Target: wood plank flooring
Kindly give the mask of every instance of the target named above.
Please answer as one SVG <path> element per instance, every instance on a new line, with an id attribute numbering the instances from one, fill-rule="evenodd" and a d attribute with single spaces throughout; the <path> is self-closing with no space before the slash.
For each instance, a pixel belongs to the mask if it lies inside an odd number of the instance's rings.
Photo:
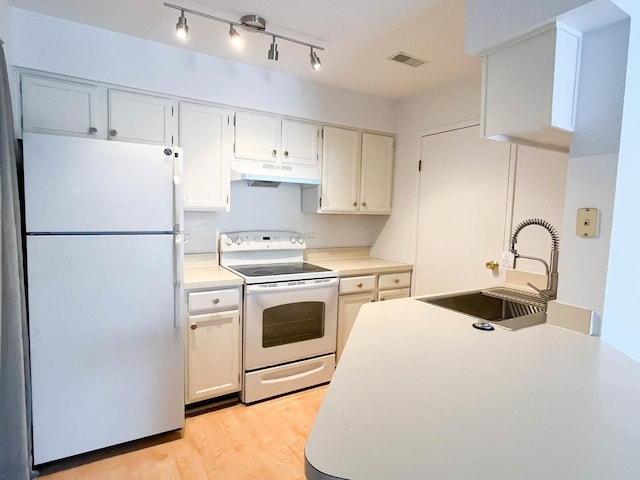
<path id="1" fill-rule="evenodd" d="M 74 462 L 89 462 L 78 466 L 67 467 L 71 461 L 44 468 L 41 473 L 46 480 L 243 480 L 304 480 L 304 445 L 327 389 L 326 385 L 247 406 L 238 404 L 186 418 L 186 424 L 180 435 L 175 434 L 163 443 L 138 448 L 140 444 L 134 443 L 128 447 L 131 451 L 106 458 L 90 461 L 92 453 L 78 458 Z"/>

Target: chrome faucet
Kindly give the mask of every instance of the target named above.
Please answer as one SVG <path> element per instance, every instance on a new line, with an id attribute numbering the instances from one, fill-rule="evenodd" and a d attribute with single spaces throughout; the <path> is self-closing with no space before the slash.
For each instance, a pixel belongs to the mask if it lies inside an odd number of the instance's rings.
<path id="1" fill-rule="evenodd" d="M 559 238 L 555 228 L 547 222 L 541 219 L 528 219 L 520 223 L 515 229 L 511 239 L 510 251 L 514 256 L 513 268 L 516 268 L 516 259 L 521 258 L 540 261 L 545 267 L 547 278 L 547 288 L 543 290 L 528 282 L 527 284 L 547 300 L 555 299 L 557 295 L 558 281 L 558 266 Z M 552 242 L 551 254 L 549 263 L 540 258 L 522 255 L 517 252 L 516 247 L 518 234 L 526 227 L 532 225 L 538 225 L 546 229 L 551 236 Z"/>

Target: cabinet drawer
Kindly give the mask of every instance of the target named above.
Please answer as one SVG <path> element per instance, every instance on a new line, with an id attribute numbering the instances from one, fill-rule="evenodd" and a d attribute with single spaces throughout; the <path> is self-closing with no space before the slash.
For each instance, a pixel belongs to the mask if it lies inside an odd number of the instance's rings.
<path id="1" fill-rule="evenodd" d="M 227 289 L 225 290 L 219 290 L 196 292 L 192 292 L 188 294 L 188 305 L 189 313 L 207 312 L 235 308 L 240 304 L 240 289 Z"/>
<path id="2" fill-rule="evenodd" d="M 389 290 L 383 291 L 378 292 L 378 301 L 382 301 L 395 299 L 400 298 L 405 298 L 410 296 L 410 288 L 402 288 L 400 289 Z"/>
<path id="3" fill-rule="evenodd" d="M 339 294 L 345 294 L 363 292 L 375 290 L 376 286 L 376 275 L 369 275 L 367 276 L 349 277 L 340 279 Z"/>
<path id="4" fill-rule="evenodd" d="M 379 276 L 378 287 L 380 290 L 387 289 L 394 289 L 406 287 L 410 287 L 411 277 L 411 272 L 401 272 L 399 273 L 382 274 Z"/>

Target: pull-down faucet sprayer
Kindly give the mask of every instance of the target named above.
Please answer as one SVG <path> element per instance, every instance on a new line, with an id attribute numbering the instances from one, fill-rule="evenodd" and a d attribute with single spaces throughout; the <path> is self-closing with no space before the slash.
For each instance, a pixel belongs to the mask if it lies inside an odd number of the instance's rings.
<path id="1" fill-rule="evenodd" d="M 545 220 L 534 218 L 525 220 L 518 225 L 515 229 L 511 239 L 510 251 L 514 254 L 514 258 L 513 267 L 516 268 L 516 259 L 522 258 L 540 261 L 545 267 L 547 278 L 547 289 L 541 290 L 530 283 L 527 284 L 535 290 L 547 300 L 555 299 L 557 295 L 558 281 L 558 266 L 559 238 L 555 228 Z M 522 230 L 529 225 L 538 225 L 546 229 L 551 236 L 552 242 L 551 254 L 549 263 L 542 259 L 537 257 L 532 257 L 519 254 L 516 249 L 517 237 Z"/>

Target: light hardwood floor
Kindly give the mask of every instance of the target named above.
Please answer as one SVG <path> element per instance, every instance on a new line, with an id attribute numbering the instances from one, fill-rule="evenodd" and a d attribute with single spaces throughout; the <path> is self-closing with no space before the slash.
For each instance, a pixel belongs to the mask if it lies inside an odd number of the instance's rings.
<path id="1" fill-rule="evenodd" d="M 187 418 L 185 426 L 181 434 L 168 441 L 48 474 L 46 467 L 42 473 L 45 480 L 188 480 L 289 480 L 304 479 L 304 445 L 328 386 L 321 386 L 248 406 L 239 404 Z M 81 457 L 75 461 L 87 461 L 87 457 Z"/>

